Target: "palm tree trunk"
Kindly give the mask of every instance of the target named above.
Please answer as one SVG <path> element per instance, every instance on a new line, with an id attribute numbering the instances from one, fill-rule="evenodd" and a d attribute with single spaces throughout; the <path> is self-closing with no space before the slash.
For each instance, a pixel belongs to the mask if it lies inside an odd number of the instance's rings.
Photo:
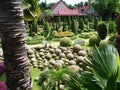
<path id="1" fill-rule="evenodd" d="M 22 0 L 0 0 L 0 29 L 2 36 L 1 34 L 1 39 L 3 52 L 5 65 L 6 71 L 6 83 L 8 90 L 32 90 L 31 83 L 30 73 L 29 69 L 29 65 L 27 61 L 27 56 L 25 44 L 25 28 L 23 15 L 22 8 Z"/>

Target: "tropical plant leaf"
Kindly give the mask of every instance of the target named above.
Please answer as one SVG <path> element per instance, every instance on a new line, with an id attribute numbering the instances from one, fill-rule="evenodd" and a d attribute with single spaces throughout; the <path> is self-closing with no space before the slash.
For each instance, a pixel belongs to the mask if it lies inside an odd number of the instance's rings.
<path id="1" fill-rule="evenodd" d="M 93 57 L 86 59 L 85 62 L 90 68 L 88 71 L 78 72 L 80 73 L 74 73 L 70 74 L 70 80 L 69 78 L 67 87 L 71 89 L 68 90 L 117 90 L 116 88 L 117 84 L 118 72 L 118 65 L 117 56 L 118 54 L 116 48 L 112 45 L 107 45 L 100 49 L 99 50 L 97 46 L 96 45 L 93 49 Z"/>

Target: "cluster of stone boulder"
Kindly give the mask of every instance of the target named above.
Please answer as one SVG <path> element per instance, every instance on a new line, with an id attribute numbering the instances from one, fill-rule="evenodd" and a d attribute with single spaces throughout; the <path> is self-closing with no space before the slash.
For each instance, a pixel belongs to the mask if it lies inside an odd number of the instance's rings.
<path id="1" fill-rule="evenodd" d="M 27 48 L 28 58 L 30 62 L 30 63 L 33 67 L 38 68 L 41 70 L 43 70 L 47 68 L 52 69 L 60 68 L 64 67 L 68 67 L 72 69 L 75 68 L 79 70 L 80 69 L 82 69 L 79 67 L 86 68 L 84 64 L 85 64 L 84 61 L 86 58 L 86 51 L 78 44 L 75 45 L 71 47 L 67 47 L 59 46 L 50 45 L 46 48 L 45 48 L 41 46 L 42 47 Z"/>

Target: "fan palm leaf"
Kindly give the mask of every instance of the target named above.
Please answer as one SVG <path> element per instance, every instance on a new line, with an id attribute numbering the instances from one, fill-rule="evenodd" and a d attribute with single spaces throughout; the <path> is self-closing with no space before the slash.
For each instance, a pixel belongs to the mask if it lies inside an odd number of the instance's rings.
<path id="1" fill-rule="evenodd" d="M 96 45 L 93 49 L 93 57 L 87 59 L 86 58 L 85 63 L 91 68 L 87 71 L 80 72 L 76 74 L 74 73 L 70 75 L 70 79 L 68 81 L 68 86 L 70 89 L 71 90 L 117 90 L 116 88 L 117 84 L 118 72 L 118 65 L 117 56 L 118 54 L 116 48 L 112 45 L 107 45 L 100 49 L 99 50 L 97 46 Z"/>

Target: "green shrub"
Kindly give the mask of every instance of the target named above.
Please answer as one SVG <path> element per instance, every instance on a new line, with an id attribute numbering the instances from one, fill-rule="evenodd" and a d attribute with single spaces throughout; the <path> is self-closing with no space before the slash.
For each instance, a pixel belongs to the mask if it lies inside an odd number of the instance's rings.
<path id="1" fill-rule="evenodd" d="M 54 32 L 54 37 L 57 38 L 67 37 L 71 37 L 75 35 L 73 32 L 69 31 L 64 31 L 66 32 Z"/>
<path id="2" fill-rule="evenodd" d="M 89 28 L 93 29 L 94 27 L 94 23 L 90 22 L 92 23 L 89 23 Z"/>
<path id="3" fill-rule="evenodd" d="M 99 22 L 97 26 L 97 31 L 100 38 L 101 40 L 102 38 L 102 40 L 106 38 L 107 34 L 107 28 L 105 23 L 103 22 Z"/>
<path id="4" fill-rule="evenodd" d="M 84 28 L 84 22 L 82 18 L 81 18 L 79 22 L 79 29 L 83 30 Z"/>
<path id="5" fill-rule="evenodd" d="M 94 29 L 96 30 L 98 22 L 98 19 L 96 17 L 94 20 Z"/>
<path id="6" fill-rule="evenodd" d="M 66 24 L 67 23 L 63 22 L 63 31 L 62 29 L 63 32 L 67 30 L 68 29 Z"/>
<path id="7" fill-rule="evenodd" d="M 48 22 L 46 22 L 44 26 L 43 34 L 45 38 L 47 37 L 50 31 L 50 27 Z"/>
<path id="8" fill-rule="evenodd" d="M 72 24 L 71 19 L 69 15 L 68 19 L 67 24 L 68 22 L 68 27 L 70 30 L 71 26 L 71 22 Z"/>
<path id="9" fill-rule="evenodd" d="M 73 31 L 76 35 L 77 33 L 77 29 L 76 22 L 77 21 L 73 20 L 71 26 L 72 33 Z"/>
<path id="10" fill-rule="evenodd" d="M 66 37 L 62 38 L 60 42 L 60 46 L 65 46 L 66 47 L 67 46 L 71 46 L 72 44 L 72 40 L 70 38 Z"/>
<path id="11" fill-rule="evenodd" d="M 92 35 L 89 40 L 89 45 L 92 46 L 97 45 L 98 46 L 100 42 L 100 37 L 97 35 Z"/>
<path id="12" fill-rule="evenodd" d="M 109 22 L 109 28 L 108 26 L 109 30 L 108 28 L 110 34 L 111 33 L 115 30 L 115 23 L 113 22 Z"/>

